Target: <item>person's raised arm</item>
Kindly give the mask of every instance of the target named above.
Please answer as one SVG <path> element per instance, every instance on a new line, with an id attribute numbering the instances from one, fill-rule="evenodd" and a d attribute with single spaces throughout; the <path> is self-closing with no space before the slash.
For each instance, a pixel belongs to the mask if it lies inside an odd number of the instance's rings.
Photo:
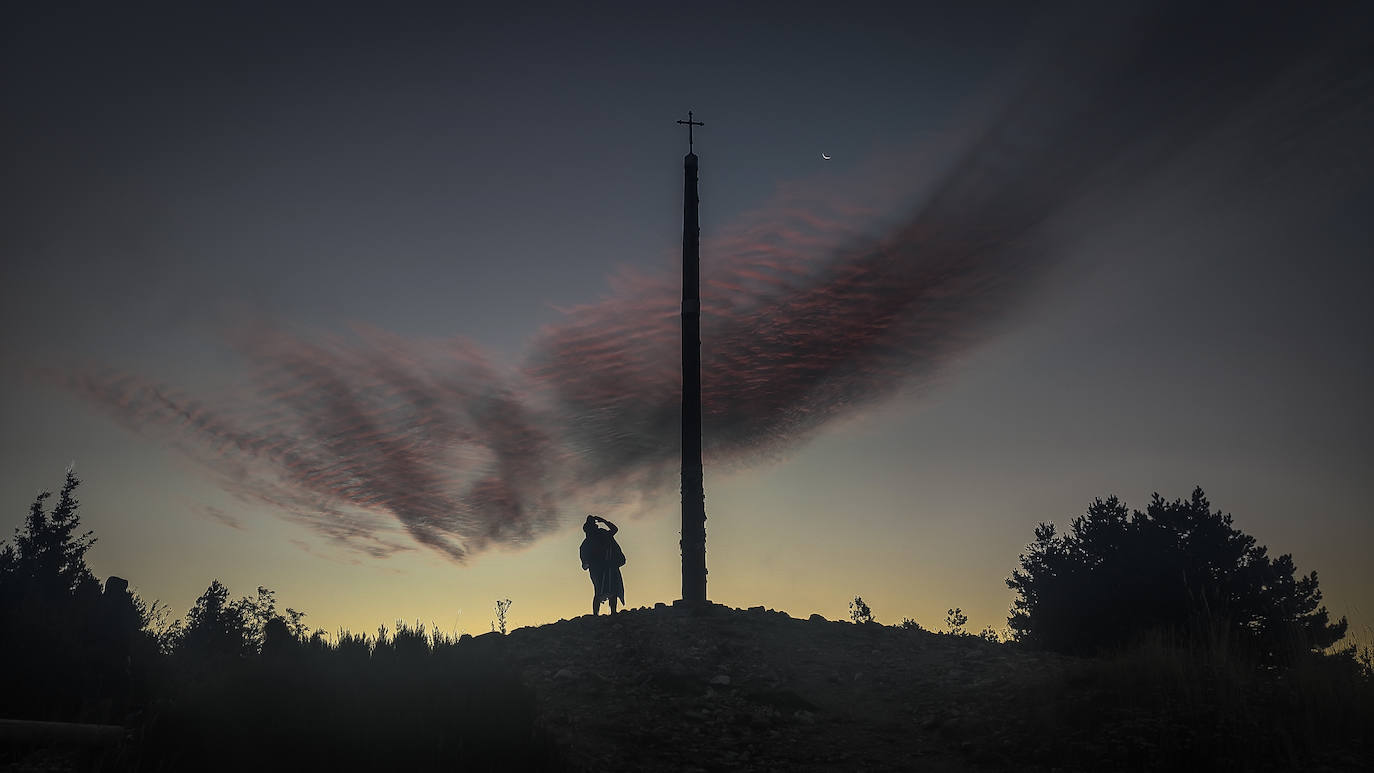
<path id="1" fill-rule="evenodd" d="M 615 524 L 601 517 L 600 521 L 608 527 L 610 535 L 613 536 L 619 531 Z"/>

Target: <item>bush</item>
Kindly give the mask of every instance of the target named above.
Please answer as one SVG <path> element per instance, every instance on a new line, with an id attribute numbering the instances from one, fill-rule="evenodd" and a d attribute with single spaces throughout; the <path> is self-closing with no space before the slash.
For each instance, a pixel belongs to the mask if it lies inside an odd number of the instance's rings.
<path id="1" fill-rule="evenodd" d="M 857 624 L 863 624 L 876 622 L 871 609 L 861 597 L 856 595 L 849 605 L 851 621 Z"/>
<path id="2" fill-rule="evenodd" d="M 558 769 L 562 762 L 549 736 L 536 727 L 534 699 L 496 650 L 467 640 L 461 644 L 443 634 L 398 622 L 394 631 L 382 627 L 375 638 L 341 631 L 333 643 L 320 633 L 307 639 L 287 638 L 279 647 L 266 646 L 260 654 L 222 662 L 221 669 L 205 672 L 183 659 L 164 695 L 153 705 L 141 751 L 146 770 L 342 769 L 433 770 Z M 271 626 L 285 625 L 283 618 L 275 618 Z"/>

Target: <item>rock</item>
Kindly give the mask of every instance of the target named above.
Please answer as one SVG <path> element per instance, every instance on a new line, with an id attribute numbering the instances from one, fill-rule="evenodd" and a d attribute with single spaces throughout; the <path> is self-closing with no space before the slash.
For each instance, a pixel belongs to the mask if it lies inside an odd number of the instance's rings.
<path id="1" fill-rule="evenodd" d="M 856 672 L 853 676 L 853 681 L 856 682 L 861 681 L 864 676 L 862 672 Z"/>
<path id="2" fill-rule="evenodd" d="M 574 672 L 567 668 L 562 668 L 555 673 L 553 677 L 555 681 L 568 680 L 575 678 Z"/>
<path id="3" fill-rule="evenodd" d="M 719 674 L 710 679 L 710 684 L 715 685 L 720 685 L 724 686 L 730 684 L 731 680 L 729 676 L 725 674 Z"/>
<path id="4" fill-rule="evenodd" d="M 826 618 L 819 614 L 813 614 L 808 617 L 808 622 L 827 622 Z"/>
<path id="5" fill-rule="evenodd" d="M 664 602 L 658 602 L 654 604 L 654 609 L 665 609 L 667 606 Z"/>
<path id="6" fill-rule="evenodd" d="M 754 613 L 761 613 L 766 611 L 765 607 L 761 605 L 756 606 L 748 607 L 748 611 Z"/>

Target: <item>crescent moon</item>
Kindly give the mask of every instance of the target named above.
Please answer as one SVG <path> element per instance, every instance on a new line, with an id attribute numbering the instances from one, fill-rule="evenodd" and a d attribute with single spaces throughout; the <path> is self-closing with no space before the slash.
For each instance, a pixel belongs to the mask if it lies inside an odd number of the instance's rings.
<path id="1" fill-rule="evenodd" d="M 824 153 L 822 153 L 821 156 L 823 160 L 831 160 L 831 156 Z"/>

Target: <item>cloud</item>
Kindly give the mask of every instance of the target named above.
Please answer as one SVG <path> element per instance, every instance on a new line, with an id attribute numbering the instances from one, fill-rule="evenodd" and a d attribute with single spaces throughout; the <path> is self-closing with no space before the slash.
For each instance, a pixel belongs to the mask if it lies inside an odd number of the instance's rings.
<path id="1" fill-rule="evenodd" d="M 240 519 L 234 517 L 217 507 L 210 505 L 205 505 L 201 509 L 204 514 L 211 519 L 236 530 L 244 530 L 245 528 Z"/>
<path id="2" fill-rule="evenodd" d="M 1107 217 L 1170 169 L 1234 132 L 1239 115 L 1260 139 L 1216 158 L 1217 174 L 1260 160 L 1277 162 L 1304 130 L 1303 84 L 1330 82 L 1342 64 L 1318 46 L 1316 33 L 1287 36 L 1273 23 L 1181 20 L 1167 14 L 1145 17 L 1131 32 L 1093 38 L 1077 48 L 1050 50 L 999 102 L 920 151 L 826 186 L 790 184 L 773 201 L 703 243 L 703 396 L 705 452 L 710 465 L 741 468 L 783 456 L 845 417 L 939 376 L 1029 300 L 1063 254 L 1064 233 Z M 538 332 L 519 363 L 503 365 L 466 340 L 415 341 L 365 327 L 345 336 L 309 337 L 266 322 L 235 329 L 229 339 L 250 367 L 246 388 L 202 400 L 119 371 L 89 370 L 50 376 L 134 430 L 168 438 L 211 470 L 223 487 L 243 502 L 269 507 L 340 544 L 377 558 L 420 546 L 458 562 L 494 546 L 527 544 L 587 510 L 670 493 L 677 485 L 680 384 L 679 272 L 666 266 L 661 273 L 626 271 L 611 278 L 605 298 L 567 311 L 563 320 Z"/>

